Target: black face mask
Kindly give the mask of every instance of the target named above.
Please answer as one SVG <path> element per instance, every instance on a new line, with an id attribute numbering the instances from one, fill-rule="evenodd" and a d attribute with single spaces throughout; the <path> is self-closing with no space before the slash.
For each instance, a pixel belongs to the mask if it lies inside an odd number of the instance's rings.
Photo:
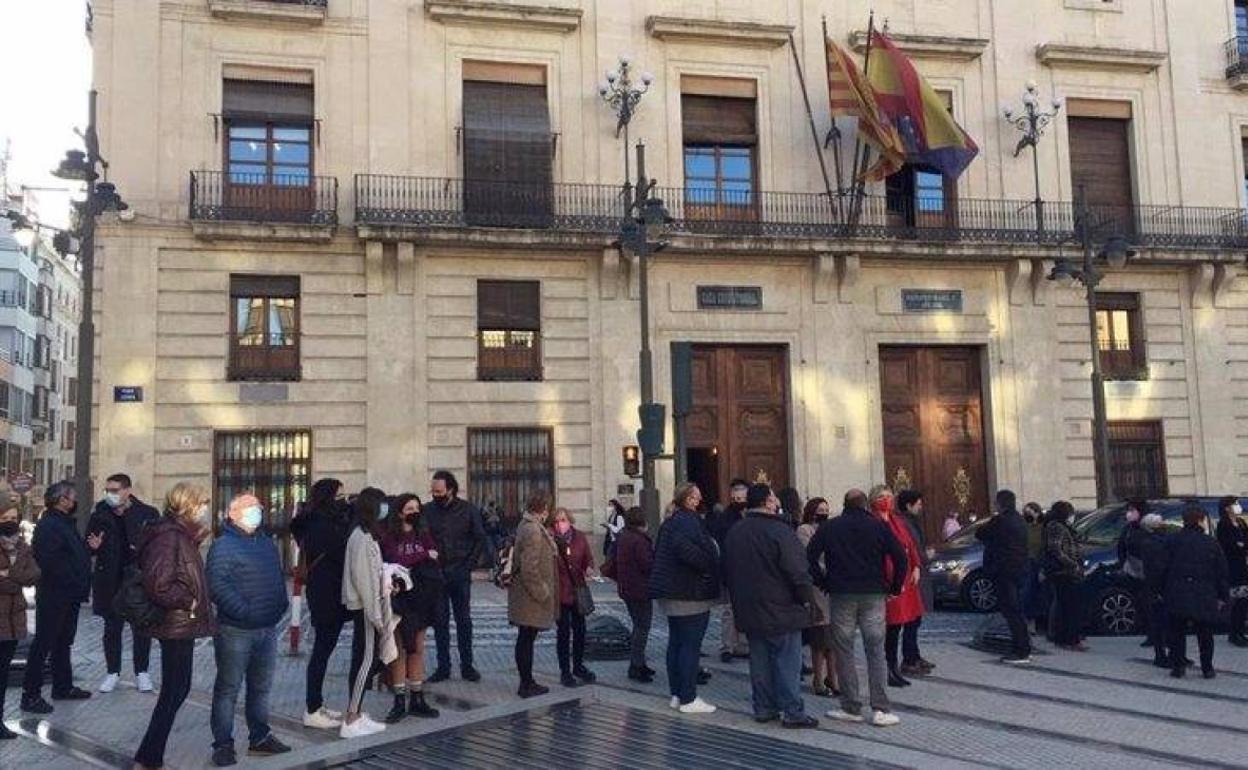
<path id="1" fill-rule="evenodd" d="M 0 536 L 8 537 L 13 536 L 18 534 L 20 530 L 20 523 L 16 521 L 12 521 L 10 522 L 0 523 Z"/>
<path id="2" fill-rule="evenodd" d="M 413 513 L 411 514 L 406 514 L 404 517 L 405 522 L 410 525 L 415 525 L 419 518 L 419 513 Z"/>
<path id="3" fill-rule="evenodd" d="M 450 498 L 449 492 L 448 494 L 437 495 L 433 495 L 433 500 L 439 505 L 445 506 L 449 502 Z"/>

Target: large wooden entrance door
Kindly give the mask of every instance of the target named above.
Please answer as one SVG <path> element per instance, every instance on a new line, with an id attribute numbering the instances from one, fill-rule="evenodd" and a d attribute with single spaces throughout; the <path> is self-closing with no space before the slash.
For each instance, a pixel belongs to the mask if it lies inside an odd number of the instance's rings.
<path id="1" fill-rule="evenodd" d="M 929 542 L 939 542 L 943 518 L 949 510 L 957 510 L 965 517 L 972 513 L 983 517 L 988 511 L 988 497 L 982 401 L 980 350 L 973 347 L 941 347 L 884 346 L 880 348 L 881 393 L 884 453 L 887 481 L 896 490 L 911 488 L 924 492 L 926 513 L 923 524 Z"/>
<path id="2" fill-rule="evenodd" d="M 706 470 L 697 480 L 701 485 L 716 484 L 715 494 L 703 494 L 709 500 L 724 500 L 729 480 L 739 477 L 752 481 L 764 476 L 778 490 L 789 484 L 789 450 L 787 384 L 787 349 L 782 346 L 708 346 L 694 346 L 692 353 L 693 408 L 686 424 L 686 445 L 695 465 Z"/>

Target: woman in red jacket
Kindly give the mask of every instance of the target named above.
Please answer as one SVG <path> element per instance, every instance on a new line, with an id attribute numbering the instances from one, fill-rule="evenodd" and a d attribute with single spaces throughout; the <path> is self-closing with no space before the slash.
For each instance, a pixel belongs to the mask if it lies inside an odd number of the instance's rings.
<path id="1" fill-rule="evenodd" d="M 923 616 L 923 606 L 920 592 L 921 558 L 908 526 L 895 511 L 893 491 L 885 485 L 872 489 L 871 504 L 873 513 L 885 523 L 901 545 L 906 554 L 909 574 L 899 595 L 887 597 L 886 606 L 886 625 L 885 652 L 889 671 L 888 684 L 893 687 L 909 686 L 910 682 L 901 675 L 898 666 L 898 648 L 903 627 Z M 886 578 L 891 579 L 893 566 L 890 562 L 886 569 Z"/>
<path id="2" fill-rule="evenodd" d="M 557 623 L 557 651 L 561 673 L 561 683 L 567 687 L 578 687 L 580 682 L 589 683 L 596 681 L 596 676 L 583 665 L 586 632 L 585 617 L 577 610 L 576 591 L 586 585 L 586 576 L 594 566 L 588 541 L 584 534 L 574 528 L 571 512 L 564 508 L 557 508 L 551 516 L 550 525 L 558 553 L 558 565 L 560 611 Z"/>

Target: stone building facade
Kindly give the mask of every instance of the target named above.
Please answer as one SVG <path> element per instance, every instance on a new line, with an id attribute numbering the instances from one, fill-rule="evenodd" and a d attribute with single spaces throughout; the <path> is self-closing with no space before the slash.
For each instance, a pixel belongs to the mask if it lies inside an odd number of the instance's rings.
<path id="1" fill-rule="evenodd" d="M 694 406 L 683 431 L 687 471 L 721 496 L 728 477 L 761 475 L 829 498 L 879 479 L 923 486 L 941 507 L 981 514 L 994 487 L 1012 486 L 1025 498 L 1093 503 L 1089 323 L 1082 295 L 1046 279 L 1056 261 L 1077 257 L 1071 199 L 1081 185 L 1100 225 L 1129 237 L 1139 254 L 1124 267 L 1108 268 L 1100 319 L 1118 486 L 1137 494 L 1238 493 L 1248 488 L 1248 282 L 1244 282 L 1247 96 L 1240 58 L 1247 24 L 1233 0 L 1210 0 L 1211 13 L 1192 13 L 1181 0 L 792 0 L 478 2 L 474 0 L 93 0 L 93 38 L 103 152 L 135 218 L 102 223 L 97 276 L 96 477 L 124 468 L 152 498 L 183 478 L 214 485 L 219 497 L 255 485 L 286 511 L 311 477 L 422 491 L 433 468 L 454 469 L 471 498 L 511 508 L 530 485 L 553 483 L 559 504 L 600 517 L 606 499 L 630 491 L 621 455 L 637 430 L 638 269 L 617 246 L 625 149 L 597 85 L 622 53 L 655 76 L 629 128 L 675 220 L 649 277 L 658 400 L 672 403 L 671 342 L 692 342 Z M 820 139 L 829 128 L 821 21 L 838 44 L 860 50 L 870 4 L 980 147 L 981 154 L 954 185 L 918 167 L 871 189 L 852 230 L 828 201 L 789 44 L 792 34 Z M 1044 223 L 1037 222 L 1031 152 L 1013 154 L 1019 134 L 1001 115 L 1030 81 L 1065 105 L 1037 148 Z M 671 491 L 674 468 L 662 462 L 660 488 Z"/>

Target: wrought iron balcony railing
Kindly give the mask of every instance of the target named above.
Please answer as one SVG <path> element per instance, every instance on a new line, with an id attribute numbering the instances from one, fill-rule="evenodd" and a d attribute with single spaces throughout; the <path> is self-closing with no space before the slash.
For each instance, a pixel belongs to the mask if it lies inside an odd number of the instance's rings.
<path id="1" fill-rule="evenodd" d="M 246 174 L 230 172 L 196 171 L 190 173 L 190 219 L 200 221 L 300 224 L 307 225 L 332 226 L 337 224 L 338 186 L 336 178 L 327 176 Z"/>
<path id="2" fill-rule="evenodd" d="M 1069 202 L 1045 202 L 1040 213 L 1033 201 L 865 196 L 859 204 L 818 193 L 765 193 L 697 188 L 658 188 L 657 193 L 674 219 L 671 229 L 674 234 L 798 238 L 852 238 L 960 242 L 1053 244 L 1073 240 L 1075 233 L 1075 206 Z M 372 175 L 356 175 L 355 180 L 356 223 L 383 226 L 520 228 L 607 234 L 617 234 L 626 212 L 622 188 L 606 185 L 531 183 Z M 1088 214 L 1100 233 L 1118 233 L 1140 246 L 1174 248 L 1248 248 L 1248 211 L 1228 208 L 1160 206 L 1090 206 Z"/>
<path id="3" fill-rule="evenodd" d="M 1234 78 L 1248 74 L 1248 35 L 1238 35 L 1228 40 L 1224 45 L 1226 60 L 1226 78 Z"/>

